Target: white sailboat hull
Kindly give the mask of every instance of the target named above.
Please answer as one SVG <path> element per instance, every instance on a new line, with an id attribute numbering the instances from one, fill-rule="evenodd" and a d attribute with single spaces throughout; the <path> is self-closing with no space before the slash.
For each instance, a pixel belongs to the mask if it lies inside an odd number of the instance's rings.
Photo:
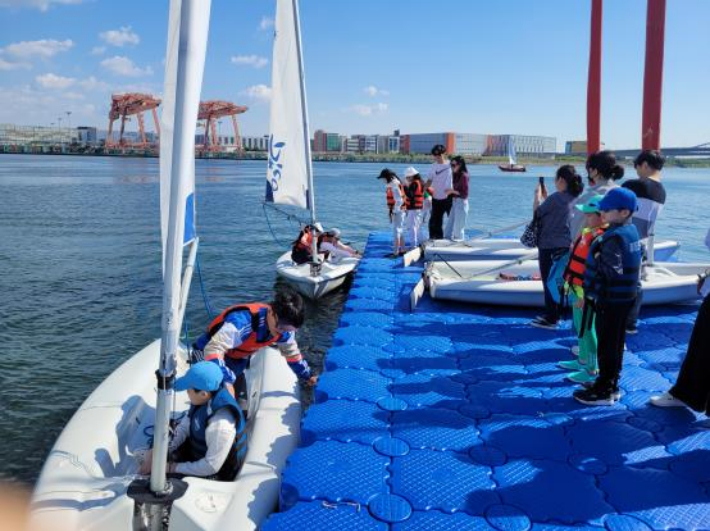
<path id="1" fill-rule="evenodd" d="M 354 271 L 360 261 L 358 257 L 345 258 L 337 262 L 326 261 L 322 263 L 320 272 L 315 277 L 311 275 L 310 264 L 297 265 L 291 260 L 291 252 L 289 251 L 279 257 L 276 264 L 277 274 L 289 283 L 300 293 L 311 300 L 315 300 L 331 292 L 341 286 L 345 281 L 348 275 Z"/>
<path id="2" fill-rule="evenodd" d="M 96 389 L 76 412 L 56 442 L 46 461 L 33 496 L 32 529 L 133 531 L 134 501 L 126 496 L 127 487 L 136 476 L 139 465 L 136 456 L 149 447 L 155 415 L 155 376 L 153 372 L 160 349 L 160 340 L 154 342 L 125 362 Z M 247 377 L 250 400 L 248 451 L 245 464 L 234 482 L 221 482 L 196 478 L 185 478 L 189 486 L 185 495 L 173 504 L 169 530 L 254 529 L 277 507 L 280 475 L 286 459 L 298 442 L 301 411 L 296 378 L 276 349 L 263 349 L 253 357 Z M 176 413 L 184 413 L 188 407 L 187 393 L 177 393 Z M 179 375 L 187 369 L 184 350 L 178 359 Z"/>
<path id="3" fill-rule="evenodd" d="M 505 265 L 505 261 L 456 262 L 450 266 L 442 262 L 433 262 L 426 273 L 431 298 L 491 305 L 531 307 L 544 307 L 543 286 L 541 280 L 500 280 L 499 273 L 522 277 L 540 274 L 536 260 L 521 264 L 502 268 L 498 271 L 474 278 L 470 278 L 477 272 Z M 698 275 L 710 268 L 710 264 L 676 263 L 656 263 L 646 268 L 646 278 L 642 283 L 644 305 L 662 305 L 698 299 L 696 287 Z"/>
<path id="4" fill-rule="evenodd" d="M 507 238 L 489 238 L 485 239 L 456 242 L 449 240 L 435 240 L 426 244 L 424 250 L 425 260 L 432 261 L 449 261 L 488 260 L 513 260 L 537 255 L 538 250 L 524 247 L 517 239 Z M 668 240 L 657 242 L 654 246 L 654 254 L 656 262 L 668 261 L 673 254 L 679 249 L 680 245 L 677 241 Z"/>

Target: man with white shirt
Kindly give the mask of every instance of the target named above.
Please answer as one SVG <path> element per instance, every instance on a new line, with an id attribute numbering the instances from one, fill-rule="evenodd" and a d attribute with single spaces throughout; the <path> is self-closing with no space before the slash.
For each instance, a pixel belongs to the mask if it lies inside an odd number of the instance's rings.
<path id="1" fill-rule="evenodd" d="M 429 220 L 429 237 L 432 239 L 443 239 L 443 222 L 444 214 L 449 214 L 452 206 L 452 197 L 448 195 L 447 191 L 453 188 L 453 179 L 451 167 L 449 162 L 445 156 L 447 152 L 445 146 L 438 144 L 432 148 L 431 153 L 435 161 L 432 165 L 428 174 L 425 189 L 431 187 L 433 191 L 431 216 Z"/>

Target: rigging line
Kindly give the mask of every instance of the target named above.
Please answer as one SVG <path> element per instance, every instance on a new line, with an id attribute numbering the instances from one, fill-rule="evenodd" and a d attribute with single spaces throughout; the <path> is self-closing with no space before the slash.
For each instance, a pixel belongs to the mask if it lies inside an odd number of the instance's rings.
<path id="1" fill-rule="evenodd" d="M 263 206 L 266 223 L 269 230 L 273 239 L 278 245 L 286 248 L 291 247 L 291 243 L 280 240 L 277 236 L 272 226 L 271 221 L 268 215 L 266 202 Z M 289 221 L 291 220 L 290 217 L 300 222 L 296 217 L 284 212 L 279 210 L 274 207 L 270 207 L 277 211 L 282 213 L 289 217 Z"/>
<path id="2" fill-rule="evenodd" d="M 269 208 L 283 215 L 290 221 L 297 221 L 301 225 L 306 225 L 310 222 L 303 220 L 297 216 L 293 214 L 287 212 L 277 207 L 272 203 L 264 201 L 262 203 L 264 209 Z"/>
<path id="3" fill-rule="evenodd" d="M 434 258 L 438 258 L 442 261 L 457 275 L 461 278 L 464 278 L 450 263 L 439 254 L 437 253 L 433 253 Z"/>
<path id="4" fill-rule="evenodd" d="M 211 320 L 215 314 L 213 309 L 210 303 L 205 287 L 201 271 L 199 255 L 199 251 L 198 251 L 195 262 L 202 295 L 206 313 Z"/>

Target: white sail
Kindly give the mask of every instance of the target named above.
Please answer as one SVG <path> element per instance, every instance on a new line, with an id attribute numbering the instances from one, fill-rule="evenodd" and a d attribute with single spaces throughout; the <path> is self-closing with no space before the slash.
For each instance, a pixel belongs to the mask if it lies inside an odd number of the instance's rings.
<path id="1" fill-rule="evenodd" d="M 516 159 L 516 153 L 513 139 L 509 137 L 508 142 L 508 152 L 509 164 L 512 166 L 517 164 Z"/>
<path id="2" fill-rule="evenodd" d="M 271 111 L 266 196 L 266 201 L 306 208 L 312 208 L 312 180 L 310 138 L 306 108 L 306 100 L 298 21 L 298 9 L 296 0 L 277 0 L 272 71 Z"/>
<path id="3" fill-rule="evenodd" d="M 177 76 L 178 50 L 180 38 L 180 14 L 182 0 L 170 0 L 170 5 L 167 46 L 166 53 L 164 87 L 161 105 L 160 126 L 160 195 L 161 229 L 163 256 L 165 257 L 167 237 L 173 150 L 173 138 L 175 115 L 175 103 Z M 184 244 L 188 243 L 196 237 L 194 195 L 194 164 L 188 168 L 191 174 L 182 193 L 185 209 Z"/>
<path id="4" fill-rule="evenodd" d="M 163 134 L 161 144 L 171 144 L 165 148 L 170 157 L 161 158 L 161 197 L 167 196 L 167 203 L 161 203 L 161 219 L 166 220 L 163 231 L 164 255 L 162 333 L 159 378 L 167 380 L 175 374 L 176 358 L 179 341 L 183 241 L 190 235 L 190 220 L 194 220 L 194 188 L 195 134 L 204 67 L 211 5 L 210 0 L 173 0 L 171 8 L 164 97 L 170 105 L 164 110 L 165 124 L 172 124 L 172 134 Z M 164 491 L 168 440 L 168 432 L 172 390 L 170 385 L 164 385 L 158 392 L 153 450 L 154 454 L 151 476 L 151 491 L 158 492 Z"/>

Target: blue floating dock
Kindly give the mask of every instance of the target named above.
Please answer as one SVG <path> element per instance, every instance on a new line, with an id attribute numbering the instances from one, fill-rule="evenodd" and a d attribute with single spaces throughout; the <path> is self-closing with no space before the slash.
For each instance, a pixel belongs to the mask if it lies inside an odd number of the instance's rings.
<path id="1" fill-rule="evenodd" d="M 403 268 L 402 261 L 383 258 L 391 250 L 390 233 L 373 233 L 369 240 L 316 391 L 316 400 L 303 419 L 301 447 L 291 456 L 282 481 L 280 508 L 261 528 L 265 530 L 524 531 L 601 530 L 630 531 L 710 529 L 710 430 L 701 425 L 702 418 L 686 408 L 661 409 L 648 405 L 650 395 L 670 389 L 684 357 L 697 310 L 693 305 L 645 310 L 639 335 L 627 337 L 628 348 L 621 383 L 623 398 L 613 407 L 585 407 L 571 399 L 575 386 L 566 381 L 556 362 L 570 358 L 574 338 L 569 330 L 545 331 L 527 326 L 531 312 L 439 303 L 425 298 L 415 313 L 409 313 L 409 293 L 421 276 L 421 268 Z"/>

